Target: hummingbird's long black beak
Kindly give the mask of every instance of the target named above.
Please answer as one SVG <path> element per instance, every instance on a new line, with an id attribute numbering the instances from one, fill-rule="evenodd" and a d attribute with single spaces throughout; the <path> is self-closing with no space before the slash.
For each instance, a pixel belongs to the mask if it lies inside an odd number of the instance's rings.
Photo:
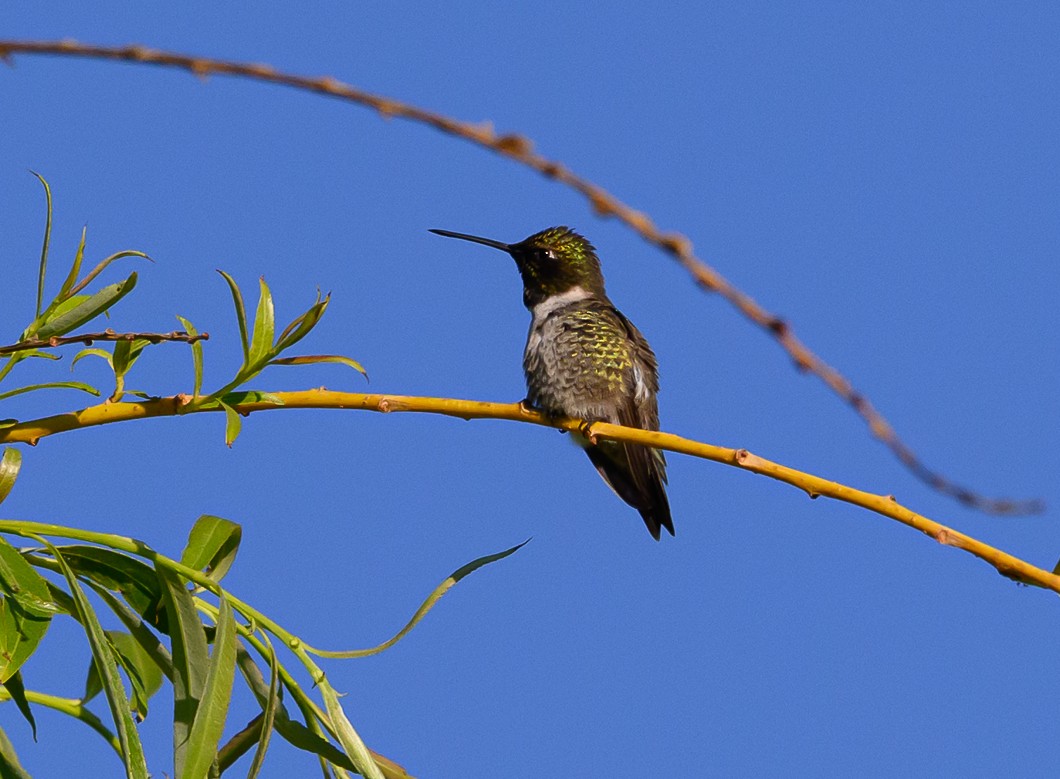
<path id="1" fill-rule="evenodd" d="M 477 243 L 492 247 L 510 253 L 511 249 L 511 245 L 498 241 L 482 237 L 438 229 L 430 229 L 429 231 L 435 234 L 447 237 L 455 238 Z"/>

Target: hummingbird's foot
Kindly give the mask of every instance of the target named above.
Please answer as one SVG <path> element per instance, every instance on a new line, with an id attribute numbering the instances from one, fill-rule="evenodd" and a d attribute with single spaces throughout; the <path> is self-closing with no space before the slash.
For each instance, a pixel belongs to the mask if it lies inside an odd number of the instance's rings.
<path id="1" fill-rule="evenodd" d="M 556 417 L 544 410 L 534 406 L 528 398 L 519 401 L 520 412 L 525 415 L 541 415 L 550 420 L 556 419 Z M 568 432 L 562 429 L 558 429 L 559 434 L 565 434 Z"/>
<path id="2" fill-rule="evenodd" d="M 598 421 L 603 421 L 601 420 L 583 420 L 579 426 L 579 433 L 590 442 L 594 447 L 598 442 L 596 437 L 592 430 L 592 426 Z"/>

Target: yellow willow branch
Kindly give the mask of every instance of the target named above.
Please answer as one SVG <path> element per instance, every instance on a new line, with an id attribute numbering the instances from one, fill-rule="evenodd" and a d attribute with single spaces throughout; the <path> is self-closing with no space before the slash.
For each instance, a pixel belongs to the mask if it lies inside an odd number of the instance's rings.
<path id="1" fill-rule="evenodd" d="M 988 513 L 1007 515 L 1039 513 L 1045 509 L 1042 501 L 988 498 L 957 484 L 925 465 L 912 449 L 902 441 L 881 413 L 841 374 L 796 337 L 787 321 L 767 310 L 693 253 L 691 241 L 685 235 L 661 231 L 648 215 L 630 207 L 602 187 L 574 173 L 563 164 L 535 152 L 532 140 L 517 133 L 497 134 L 490 123 L 476 124 L 459 121 L 405 102 L 361 90 L 330 77 L 308 77 L 282 72 L 267 64 L 241 63 L 156 50 L 140 46 L 94 46 L 71 40 L 53 41 L 26 41 L 0 40 L 0 59 L 11 60 L 15 54 L 59 55 L 122 61 L 183 69 L 203 78 L 215 74 L 251 79 L 330 96 L 369 107 L 385 118 L 396 117 L 430 126 L 448 135 L 458 137 L 513 160 L 581 194 L 600 218 L 615 217 L 645 240 L 663 250 L 683 266 L 700 288 L 720 295 L 741 314 L 767 332 L 790 355 L 797 369 L 815 375 L 863 419 L 872 435 L 886 445 L 911 472 L 934 489 L 972 507 Z"/>
<path id="2" fill-rule="evenodd" d="M 917 513 L 897 503 L 893 497 L 869 493 L 776 463 L 744 450 L 717 446 L 662 432 L 652 432 L 599 422 L 591 424 L 587 431 L 590 440 L 602 439 L 635 443 L 705 459 L 771 477 L 805 491 L 812 498 L 822 496 L 856 505 L 920 531 L 942 544 L 957 547 L 991 564 L 1000 574 L 1020 582 L 1038 586 L 1060 593 L 1060 577 Z M 302 391 L 269 393 L 270 401 L 255 401 L 229 404 L 242 414 L 286 408 L 363 410 L 383 413 L 402 412 L 430 413 L 466 419 L 499 419 L 535 424 L 582 434 L 586 425 L 577 419 L 553 419 L 520 404 L 385 394 L 349 393 L 316 389 Z M 195 407 L 187 394 L 139 402 L 104 403 L 75 411 L 20 423 L 0 430 L 0 443 L 36 443 L 43 437 L 73 430 L 131 420 L 221 410 L 220 406 Z"/>

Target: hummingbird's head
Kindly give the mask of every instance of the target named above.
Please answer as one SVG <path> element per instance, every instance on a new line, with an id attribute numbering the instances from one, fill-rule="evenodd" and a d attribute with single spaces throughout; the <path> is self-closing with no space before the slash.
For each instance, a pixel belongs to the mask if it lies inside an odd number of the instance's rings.
<path id="1" fill-rule="evenodd" d="M 565 226 L 556 226 L 536 233 L 517 243 L 509 244 L 476 236 L 440 230 L 430 230 L 437 234 L 471 241 L 506 251 L 513 257 L 522 277 L 524 288 L 524 304 L 530 309 L 548 298 L 580 287 L 595 296 L 605 297 L 604 281 L 595 249 L 587 239 Z"/>

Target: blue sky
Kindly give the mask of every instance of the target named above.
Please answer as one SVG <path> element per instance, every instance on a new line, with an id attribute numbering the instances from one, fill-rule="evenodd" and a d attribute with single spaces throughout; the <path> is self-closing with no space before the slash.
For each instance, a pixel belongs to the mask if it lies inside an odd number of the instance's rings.
<path id="1" fill-rule="evenodd" d="M 514 241 L 551 224 L 572 224 L 597 244 L 613 299 L 652 342 L 661 364 L 663 429 L 735 447 L 899 500 L 925 514 L 1050 569 L 1060 555 L 1056 297 L 1060 238 L 1060 12 L 1050 3 L 844 3 L 508 6 L 470 2 L 387 11 L 340 4 L 258 4 L 246 11 L 209 4 L 3 7 L 3 37 L 146 45 L 325 76 L 534 139 L 537 147 L 693 241 L 700 256 L 795 327 L 800 336 L 868 396 L 927 463 L 986 494 L 1045 498 L 1045 515 L 999 519 L 965 509 L 916 482 L 841 403 L 719 298 L 698 292 L 678 266 L 614 221 L 600 221 L 577 195 L 510 162 L 437 132 L 317 96 L 237 80 L 95 61 L 21 57 L 0 72 L 0 248 L 6 288 L 0 322 L 12 341 L 30 316 L 44 204 L 30 167 L 49 178 L 56 200 L 53 259 L 70 258 L 87 221 L 90 259 L 134 247 L 157 259 L 110 321 L 116 329 L 173 329 L 179 313 L 209 332 L 206 385 L 224 383 L 237 366 L 238 344 L 226 289 L 213 269 L 226 268 L 249 290 L 264 273 L 287 320 L 310 303 L 318 286 L 333 293 L 332 308 L 303 351 L 347 353 L 367 366 L 373 391 L 511 401 L 524 397 L 520 360 L 527 322 L 516 269 L 503 256 L 429 235 L 432 226 Z M 177 555 L 196 516 L 211 512 L 242 523 L 245 540 L 227 586 L 317 647 L 371 646 L 396 631 L 434 585 L 466 560 L 534 538 L 519 554 L 466 580 L 404 641 L 378 658 L 326 665 L 366 743 L 423 777 L 852 775 L 1040 775 L 1056 767 L 1059 622 L 1054 596 L 1004 580 L 983 563 L 872 514 L 711 463 L 672 455 L 669 492 L 678 536 L 657 544 L 564 437 L 536 427 L 408 415 L 285 411 L 252 416 L 230 451 L 217 415 L 93 429 L 44 441 L 30 452 L 3 515 L 129 534 Z M 0 707 L 0 722 L 35 775 L 114 776 L 119 765 L 94 734 L 41 710 L 36 746 L 15 711 Z M 54 626 L 45 651 L 24 669 L 30 687 L 73 695 L 89 656 L 76 630 Z M 150 350 L 129 383 L 157 394 L 191 389 L 190 359 L 176 345 Z M 267 372 L 254 387 L 363 389 L 361 377 L 337 365 Z M 155 773 L 171 770 L 166 702 L 141 726 Z M 83 397 L 58 393 L 4 408 L 19 418 L 77 408 Z M 300 775 L 311 761 L 275 742 L 265 776 Z M 106 384 L 104 371 L 85 360 L 73 377 Z M 80 645 L 85 664 L 58 661 Z"/>

